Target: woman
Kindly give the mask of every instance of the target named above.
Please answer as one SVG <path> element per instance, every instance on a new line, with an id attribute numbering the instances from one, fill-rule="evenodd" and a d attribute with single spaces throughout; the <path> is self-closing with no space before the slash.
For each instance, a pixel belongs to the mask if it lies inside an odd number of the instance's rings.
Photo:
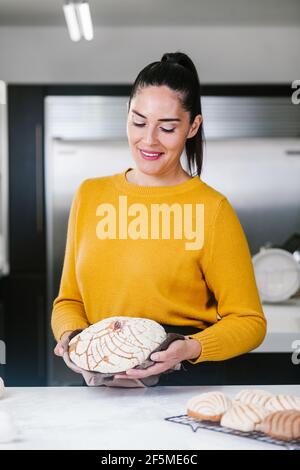
<path id="1" fill-rule="evenodd" d="M 137 379 L 165 372 L 180 362 L 184 364 L 183 370 L 161 376 L 162 381 L 192 383 L 210 381 L 208 368 L 202 367 L 205 362 L 210 365 L 245 353 L 257 347 L 264 339 L 266 332 L 266 322 L 258 294 L 249 247 L 238 217 L 226 197 L 200 179 L 202 166 L 203 142 L 200 85 L 196 67 L 185 53 L 177 52 L 163 55 L 161 61 L 151 63 L 140 72 L 134 83 L 128 104 L 127 137 L 136 167 L 114 175 L 88 179 L 82 182 L 74 197 L 70 212 L 65 256 L 59 293 L 53 304 L 52 327 L 57 343 L 55 354 L 63 354 L 62 341 L 74 330 L 84 328 L 108 316 L 130 316 L 150 318 L 165 326 L 166 330 L 184 334 L 186 339 L 174 341 L 167 350 L 151 355 L 156 364 L 144 370 L 133 369 L 117 376 Z M 180 156 L 185 149 L 189 172 L 181 167 Z M 220 369 L 210 367 L 218 381 Z M 197 170 L 193 175 L 192 166 Z"/>

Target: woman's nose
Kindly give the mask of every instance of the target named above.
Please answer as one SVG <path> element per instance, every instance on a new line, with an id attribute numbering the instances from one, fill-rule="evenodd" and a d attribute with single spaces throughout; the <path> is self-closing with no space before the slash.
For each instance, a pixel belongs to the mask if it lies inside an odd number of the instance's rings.
<path id="1" fill-rule="evenodd" d="M 151 144 L 155 142 L 156 142 L 157 138 L 156 137 L 156 130 L 155 128 L 151 128 L 149 127 L 146 131 L 144 139 L 146 144 Z"/>

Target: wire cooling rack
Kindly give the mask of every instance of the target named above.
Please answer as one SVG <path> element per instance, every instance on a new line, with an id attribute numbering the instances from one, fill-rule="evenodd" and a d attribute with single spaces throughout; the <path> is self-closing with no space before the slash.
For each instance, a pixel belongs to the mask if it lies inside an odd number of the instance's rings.
<path id="1" fill-rule="evenodd" d="M 268 436 L 261 432 L 256 431 L 250 432 L 243 432 L 224 427 L 217 423 L 208 421 L 197 420 L 185 414 L 185 415 L 174 416 L 165 418 L 165 420 L 171 422 L 190 426 L 195 433 L 200 428 L 223 433 L 252 439 L 265 442 L 271 444 L 282 446 L 289 450 L 300 450 L 300 440 L 286 441 L 281 440 L 272 438 Z"/>

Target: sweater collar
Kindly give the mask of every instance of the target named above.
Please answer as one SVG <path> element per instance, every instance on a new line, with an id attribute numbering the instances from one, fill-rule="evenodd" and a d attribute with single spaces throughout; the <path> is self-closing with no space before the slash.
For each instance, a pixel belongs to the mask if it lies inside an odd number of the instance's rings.
<path id="1" fill-rule="evenodd" d="M 200 187 L 203 183 L 201 179 L 197 175 L 181 183 L 175 185 L 161 186 L 144 186 L 129 182 L 126 177 L 127 172 L 133 168 L 129 167 L 125 171 L 115 174 L 114 177 L 115 184 L 123 193 L 141 195 L 152 195 L 157 196 L 170 195 L 182 193 L 193 190 Z"/>

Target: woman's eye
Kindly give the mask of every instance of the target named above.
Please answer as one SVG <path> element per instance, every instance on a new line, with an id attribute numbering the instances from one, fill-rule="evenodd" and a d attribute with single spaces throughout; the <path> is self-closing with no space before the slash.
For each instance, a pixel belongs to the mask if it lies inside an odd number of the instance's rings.
<path id="1" fill-rule="evenodd" d="M 161 128 L 162 131 L 169 133 L 174 132 L 175 128 L 171 129 L 169 129 Z M 146 124 L 144 123 L 137 123 L 133 122 L 133 125 L 140 127 L 142 127 Z"/>
<path id="2" fill-rule="evenodd" d="M 140 127 L 144 126 L 146 124 L 142 123 L 143 124 L 133 122 L 134 125 Z"/>
<path id="3" fill-rule="evenodd" d="M 175 128 L 171 129 L 160 128 L 165 132 L 170 133 L 174 132 Z"/>

